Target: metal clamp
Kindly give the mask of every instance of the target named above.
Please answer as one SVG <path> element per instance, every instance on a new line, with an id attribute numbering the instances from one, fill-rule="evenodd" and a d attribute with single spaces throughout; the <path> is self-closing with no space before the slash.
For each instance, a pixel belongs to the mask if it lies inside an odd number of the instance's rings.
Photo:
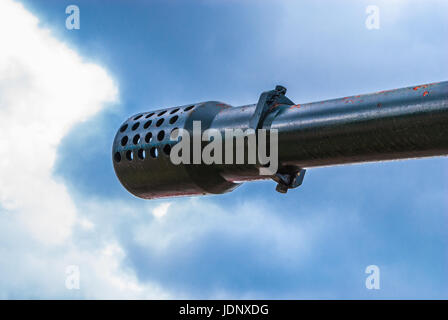
<path id="1" fill-rule="evenodd" d="M 306 170 L 292 166 L 286 166 L 279 169 L 272 179 L 278 183 L 275 191 L 282 193 L 287 193 L 288 189 L 296 188 L 302 184 Z"/>
<path id="2" fill-rule="evenodd" d="M 287 90 L 284 86 L 277 85 L 274 90 L 266 91 L 261 94 L 254 113 L 250 119 L 249 127 L 256 130 L 261 128 L 266 117 L 277 105 L 294 105 L 294 102 L 285 96 Z M 276 191 L 283 193 L 287 193 L 288 189 L 296 188 L 302 184 L 306 170 L 293 166 L 285 166 L 279 168 L 276 174 L 271 178 L 278 183 L 277 184 Z"/>
<path id="3" fill-rule="evenodd" d="M 254 113 L 250 119 L 249 127 L 255 130 L 261 128 L 264 120 L 269 112 L 277 105 L 283 104 L 290 105 L 294 105 L 294 102 L 293 102 L 285 96 L 287 90 L 284 86 L 277 85 L 274 90 L 266 91 L 261 94 L 256 107 Z"/>

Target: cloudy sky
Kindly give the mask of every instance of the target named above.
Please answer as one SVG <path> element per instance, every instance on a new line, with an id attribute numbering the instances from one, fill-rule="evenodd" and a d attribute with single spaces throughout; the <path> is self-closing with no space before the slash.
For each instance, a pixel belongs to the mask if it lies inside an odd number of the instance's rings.
<path id="1" fill-rule="evenodd" d="M 131 196 L 120 185 L 112 169 L 111 146 L 116 129 L 131 114 L 170 106 L 210 100 L 221 100 L 236 106 L 255 102 L 261 92 L 282 83 L 293 101 L 301 103 L 438 81 L 448 80 L 448 4 L 444 1 L 217 1 L 98 1 L 0 0 L 0 298 L 343 298 L 448 298 L 448 159 L 440 158 L 335 167 L 308 170 L 303 186 L 285 195 L 276 193 L 273 181 L 247 183 L 227 195 L 169 200 L 144 201 Z M 381 290 L 365 289 L 365 267 L 376 264 L 381 270 Z M 80 7 L 80 30 L 67 30 L 65 8 L 73 3 Z M 371 31 L 365 27 L 367 5 L 377 5 L 380 10 L 380 29 Z M 68 266 L 79 268 L 80 287 L 70 291 L 66 286 Z"/>

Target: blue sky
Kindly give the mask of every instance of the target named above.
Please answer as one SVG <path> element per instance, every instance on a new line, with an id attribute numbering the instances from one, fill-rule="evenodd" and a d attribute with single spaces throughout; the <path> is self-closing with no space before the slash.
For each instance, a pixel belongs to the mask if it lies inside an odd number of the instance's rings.
<path id="1" fill-rule="evenodd" d="M 82 61 L 72 62 L 75 67 L 48 82 L 68 77 L 79 68 L 87 68 L 72 85 L 60 89 L 66 94 L 48 101 L 58 102 L 59 119 L 50 115 L 42 120 L 46 127 L 61 119 L 73 118 L 58 131 L 60 139 L 46 143 L 55 155 L 38 164 L 49 171 L 42 183 L 50 180 L 58 190 L 31 184 L 29 195 L 42 194 L 55 199 L 51 209 L 71 214 L 36 229 L 48 209 L 22 197 L 19 189 L 0 188 L 0 219 L 3 224 L 0 293 L 3 298 L 104 298 L 113 297 L 136 298 L 318 298 L 333 299 L 448 298 L 448 201 L 447 158 L 438 158 L 309 169 L 301 187 L 284 195 L 275 192 L 275 184 L 271 181 L 247 183 L 228 195 L 148 201 L 137 199 L 123 189 L 114 175 L 110 153 L 115 131 L 127 116 L 143 111 L 208 100 L 220 100 L 236 106 L 256 102 L 260 93 L 280 83 L 288 88 L 288 95 L 296 104 L 424 83 L 447 80 L 448 32 L 447 5 L 442 1 L 152 1 L 19 1 L 27 11 L 39 19 L 37 28 L 49 30 L 51 37 L 77 53 Z M 65 265 L 78 265 L 81 273 L 81 289 L 68 291 L 64 285 Z M 381 290 L 366 290 L 364 269 L 373 263 L 381 269 Z M 81 15 L 81 30 L 67 30 L 65 8 L 71 4 L 79 5 Z M 372 3 L 380 8 L 380 30 L 367 30 L 365 8 Z M 24 180 L 40 181 L 42 169 L 37 166 Z M 35 217 L 37 225 L 30 226 L 17 217 Z M 32 55 L 42 58 L 30 43 L 25 59 Z M 11 67 L 12 55 L 3 57 L 5 67 Z M 36 112 L 31 105 L 23 108 L 27 114 Z M 52 235 L 64 224 L 64 235 Z M 40 54 L 63 56 L 56 50 Z M 19 95 L 7 88 L 12 100 Z M 8 104 L 0 101 L 0 108 L 7 110 Z M 94 78 L 89 86 L 81 84 Z M 13 167 L 4 166 L 4 173 Z"/>

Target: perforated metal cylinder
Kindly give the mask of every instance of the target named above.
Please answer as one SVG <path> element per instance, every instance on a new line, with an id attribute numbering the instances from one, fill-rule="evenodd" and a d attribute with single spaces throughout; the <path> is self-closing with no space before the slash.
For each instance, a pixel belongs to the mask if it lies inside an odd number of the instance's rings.
<path id="1" fill-rule="evenodd" d="M 120 128 L 115 137 L 113 145 L 113 162 L 116 175 L 124 187 L 135 196 L 147 199 L 191 195 L 218 194 L 233 190 L 238 184 L 225 180 L 219 173 L 215 167 L 202 164 L 183 164 L 175 165 L 171 162 L 169 157 L 172 146 L 177 141 L 170 141 L 170 133 L 178 127 L 192 132 L 192 125 L 194 120 L 200 120 L 203 131 L 209 127 L 216 114 L 229 106 L 219 102 L 211 102 L 189 105 L 137 114 L 129 118 Z"/>

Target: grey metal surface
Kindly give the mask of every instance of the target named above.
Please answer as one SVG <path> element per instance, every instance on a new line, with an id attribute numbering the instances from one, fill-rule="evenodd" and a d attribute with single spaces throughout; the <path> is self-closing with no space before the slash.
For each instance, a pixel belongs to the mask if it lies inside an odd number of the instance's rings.
<path id="1" fill-rule="evenodd" d="M 170 132 L 177 128 L 181 128 L 191 131 L 192 120 L 201 120 L 202 126 L 205 131 L 217 113 L 230 106 L 217 102 L 207 102 L 136 114 L 129 118 L 119 129 L 114 140 L 112 154 L 115 173 L 123 186 L 131 193 L 139 197 L 147 199 L 178 196 L 222 193 L 233 190 L 238 184 L 225 180 L 213 166 L 207 166 L 203 164 L 195 165 L 174 165 L 170 160 L 169 156 L 171 148 L 176 142 L 170 141 Z"/>
<path id="2" fill-rule="evenodd" d="M 282 163 L 298 165 L 304 167 L 313 167 L 360 162 L 399 159 L 443 155 L 448 154 L 448 82 L 440 83 L 381 92 L 301 105 L 286 110 L 277 116 L 271 126 L 279 130 L 279 158 Z"/>
<path id="3" fill-rule="evenodd" d="M 268 129 L 277 129 L 279 134 L 279 177 L 259 176 L 258 165 L 173 165 L 163 151 L 166 145 L 172 145 L 167 135 L 161 141 L 153 140 L 149 142 L 141 141 L 134 143 L 136 133 L 143 137 L 150 132 L 156 137 L 161 130 L 168 132 L 175 127 L 185 128 L 191 130 L 193 120 L 202 120 L 202 129 L 215 128 L 222 132 L 227 128 L 244 130 L 250 127 L 256 108 L 256 104 L 233 108 L 220 102 L 196 103 L 192 109 L 186 110 L 190 105 L 180 107 L 175 113 L 170 113 L 177 108 L 168 109 L 164 114 L 152 116 L 155 121 L 164 120 L 160 126 L 144 128 L 143 122 L 134 130 L 135 123 L 149 115 L 149 111 L 136 120 L 137 114 L 125 122 L 128 126 L 123 132 L 119 130 L 115 138 L 113 147 L 114 167 L 120 182 L 134 195 L 148 199 L 153 198 L 186 195 L 213 194 L 231 191 L 241 182 L 261 179 L 272 178 L 278 182 L 285 172 L 298 172 L 305 168 L 363 162 L 448 155 L 448 82 L 436 83 L 311 103 L 291 105 L 292 104 L 273 103 L 269 109 L 269 113 L 262 115 L 262 127 Z M 138 158 L 141 149 L 150 154 L 154 147 L 163 152 L 158 157 L 148 156 L 143 159 Z M 121 139 L 128 135 L 128 142 L 122 146 Z M 132 160 L 127 159 L 129 152 L 136 155 Z M 173 124 L 169 122 L 175 115 L 179 116 Z"/>

